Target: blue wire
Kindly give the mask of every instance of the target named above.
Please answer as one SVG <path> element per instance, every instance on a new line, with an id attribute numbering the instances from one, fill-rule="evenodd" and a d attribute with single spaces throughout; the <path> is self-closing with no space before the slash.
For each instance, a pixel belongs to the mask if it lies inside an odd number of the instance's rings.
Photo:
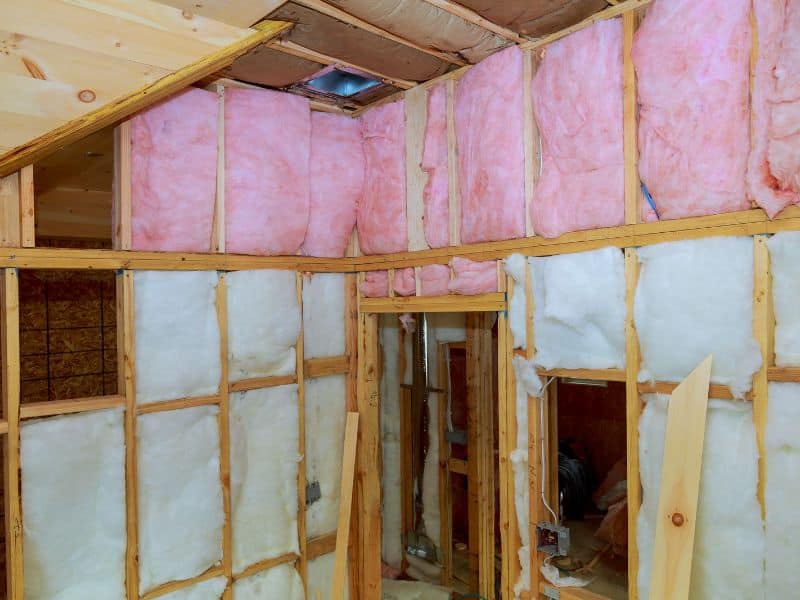
<path id="1" fill-rule="evenodd" d="M 658 210 L 654 201 L 645 184 L 642 182 L 641 186 L 644 196 L 648 203 L 655 213 L 660 220 L 660 216 Z"/>

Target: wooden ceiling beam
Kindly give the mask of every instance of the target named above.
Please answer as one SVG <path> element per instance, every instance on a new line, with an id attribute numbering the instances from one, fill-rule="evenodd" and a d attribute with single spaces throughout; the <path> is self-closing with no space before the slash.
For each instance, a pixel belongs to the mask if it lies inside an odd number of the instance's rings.
<path id="1" fill-rule="evenodd" d="M 252 33 L 235 42 L 205 56 L 185 67 L 179 69 L 152 83 L 119 98 L 91 112 L 74 119 L 55 129 L 44 134 L 0 157 L 0 176 L 4 176 L 44 157 L 62 147 L 121 120 L 142 109 L 229 65 L 237 58 L 257 46 L 265 43 L 292 27 L 291 23 L 266 20 L 254 26 Z"/>
<path id="2" fill-rule="evenodd" d="M 274 49 L 303 59 L 312 61 L 327 65 L 341 66 L 357 70 L 396 87 L 403 89 L 409 89 L 416 86 L 418 82 L 396 78 L 325 54 L 307 48 L 288 40 L 282 40 L 278 39 L 269 43 L 269 47 Z"/>
<path id="3" fill-rule="evenodd" d="M 414 49 L 452 64 L 463 66 L 466 62 L 451 54 L 424 47 L 412 41 L 396 35 L 346 12 L 322 0 L 292 0 L 296 3 L 343 22 L 354 26 L 376 35 Z"/>
<path id="4" fill-rule="evenodd" d="M 460 18 L 472 24 L 487 30 L 509 41 L 520 44 L 530 41 L 512 30 L 497 24 L 483 17 L 479 14 L 471 9 L 450 0 L 423 0 L 426 2 L 452 15 Z"/>

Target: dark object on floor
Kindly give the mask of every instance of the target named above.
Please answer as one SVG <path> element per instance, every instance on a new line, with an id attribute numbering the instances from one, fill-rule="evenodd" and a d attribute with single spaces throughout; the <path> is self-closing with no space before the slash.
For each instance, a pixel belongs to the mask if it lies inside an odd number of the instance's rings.
<path id="1" fill-rule="evenodd" d="M 571 449 L 569 441 L 559 443 L 559 465 L 558 474 L 560 497 L 562 512 L 561 518 L 566 520 L 583 519 L 586 507 L 591 497 L 592 487 L 590 474 L 584 462 L 579 459 Z"/>

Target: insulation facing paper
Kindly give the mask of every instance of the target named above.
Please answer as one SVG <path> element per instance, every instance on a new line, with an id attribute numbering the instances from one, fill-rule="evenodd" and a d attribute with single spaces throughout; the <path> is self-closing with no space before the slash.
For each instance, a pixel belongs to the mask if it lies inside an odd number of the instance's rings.
<path id="1" fill-rule="evenodd" d="M 236 573 L 259 561 L 298 551 L 297 516 L 298 505 L 297 482 L 299 455 L 299 424 L 297 386 L 293 384 L 230 394 L 231 495 L 233 542 L 233 568 Z"/>
<path id="2" fill-rule="evenodd" d="M 800 296 L 800 232 L 782 232 L 774 235 L 768 241 L 772 279 L 773 304 L 776 322 L 774 336 L 775 365 L 780 366 L 800 366 L 800 304 L 798 300 Z"/>
<path id="3" fill-rule="evenodd" d="M 291 565 L 283 564 L 258 573 L 249 577 L 237 580 L 233 586 L 233 596 L 235 600 L 305 600 L 302 580 L 295 569 Z"/>
<path id="4" fill-rule="evenodd" d="M 753 298 L 753 240 L 748 237 L 719 237 L 666 243 L 640 248 L 637 253 L 641 267 L 635 298 L 634 318 L 641 350 L 641 369 L 638 381 L 661 381 L 680 382 L 709 354 L 713 354 L 711 379 L 713 383 L 729 385 L 735 397 L 741 397 L 750 389 L 753 374 L 761 365 L 760 351 L 752 332 Z"/>
<path id="5" fill-rule="evenodd" d="M 624 257 L 619 248 L 608 247 L 592 251 L 530 259 L 533 279 L 535 342 L 536 346 L 535 363 L 545 369 L 562 368 L 584 369 L 625 368 L 625 290 Z"/>
<path id="6" fill-rule="evenodd" d="M 303 277 L 303 316 L 304 338 L 303 350 L 305 359 L 340 356 L 345 354 L 345 276 L 341 274 L 315 274 Z"/>
<path id="7" fill-rule="evenodd" d="M 222 500 L 218 419 L 218 406 L 202 406 L 148 414 L 137 418 L 139 554 L 140 590 L 145 593 L 164 583 L 191 578 L 202 573 L 222 560 L 222 531 L 224 519 Z"/>
<path id="8" fill-rule="evenodd" d="M 305 452 L 306 482 L 319 482 L 321 497 L 307 508 L 306 517 L 306 529 L 307 537 L 312 538 L 335 532 L 337 528 L 343 451 L 346 416 L 346 379 L 343 374 L 324 377 L 307 379 L 305 383 Z"/>
<path id="9" fill-rule="evenodd" d="M 123 410 L 115 409 L 23 422 L 21 429 L 21 479 L 24 556 L 24 598 L 57 598 L 61 600 L 83 600 L 87 598 L 124 600 L 126 533 Z"/>
<path id="10" fill-rule="evenodd" d="M 232 272 L 225 275 L 227 290 L 228 338 L 229 376 L 231 381 L 259 377 L 294 374 L 296 363 L 295 345 L 300 333 L 300 309 L 297 296 L 295 272 L 283 270 L 253 270 Z"/>
<path id="11" fill-rule="evenodd" d="M 215 305 L 217 275 L 216 271 L 163 272 L 157 271 L 138 271 L 134 273 L 136 395 L 138 404 L 186 397 L 214 395 L 218 393 L 221 374 L 220 351 L 220 334 Z"/>
<path id="12" fill-rule="evenodd" d="M 689 597 L 725 600 L 737 600 L 743 598 L 762 598 L 764 538 L 760 509 L 757 497 L 758 455 L 751 403 L 711 400 L 708 408 L 700 486 L 691 583 Z M 637 543 L 639 550 L 639 566 L 638 587 L 640 598 L 648 598 L 649 592 L 667 417 L 668 396 L 645 395 L 646 404 L 639 423 L 639 449 L 642 490 L 642 503 L 637 522 Z"/>

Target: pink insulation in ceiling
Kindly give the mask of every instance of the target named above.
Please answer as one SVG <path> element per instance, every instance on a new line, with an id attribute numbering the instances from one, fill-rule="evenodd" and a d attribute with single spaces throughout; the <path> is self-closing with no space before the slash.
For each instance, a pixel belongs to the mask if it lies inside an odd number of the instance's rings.
<path id="1" fill-rule="evenodd" d="M 225 92 L 225 185 L 226 251 L 232 253 L 264 255 L 292 255 L 298 251 L 304 239 L 309 219 L 309 165 L 311 126 L 309 102 L 304 97 L 267 90 L 227 88 Z"/>
<path id="2" fill-rule="evenodd" d="M 450 280 L 450 268 L 446 265 L 435 264 L 424 266 L 420 268 L 421 296 L 434 296 L 447 295 L 449 291 L 448 287 Z"/>
<path id="3" fill-rule="evenodd" d="M 400 296 L 411 296 L 415 295 L 416 288 L 414 268 L 397 269 L 394 274 L 393 289 L 396 294 Z"/>
<path id="4" fill-rule="evenodd" d="M 470 69 L 457 82 L 455 100 L 455 118 L 458 158 L 461 211 L 461 243 L 473 243 L 525 237 L 523 109 L 523 55 L 519 47 L 513 46 L 494 54 Z"/>
<path id="5" fill-rule="evenodd" d="M 388 271 L 370 271 L 364 273 L 364 276 L 359 286 L 361 293 L 366 297 L 387 297 L 389 294 L 389 284 Z"/>
<path id="6" fill-rule="evenodd" d="M 357 206 L 363 192 L 364 182 L 364 157 L 361 121 L 347 116 L 312 111 L 311 117 L 310 184 L 310 210 L 308 228 L 301 251 L 303 255 L 323 257 L 341 257 L 345 255 L 356 220 Z"/>
<path id="7" fill-rule="evenodd" d="M 131 118 L 131 209 L 132 249 L 137 250 L 208 252 L 212 247 L 212 226 L 216 193 L 218 95 L 214 93 L 196 88 L 189 88 Z"/>
<path id="8" fill-rule="evenodd" d="M 622 78 L 622 31 L 620 18 L 600 22 L 549 45 L 532 83 L 533 109 L 540 135 L 542 152 L 542 171 L 534 191 L 531 216 L 535 233 L 547 237 L 554 237 L 572 231 L 620 225 L 624 223 L 623 83 Z"/>
<path id="9" fill-rule="evenodd" d="M 638 79 L 640 175 L 655 203 L 661 220 L 713 214 L 750 208 L 745 189 L 745 175 L 749 150 L 749 66 L 751 45 L 750 0 L 655 0 L 650 6 L 643 22 L 635 34 L 632 55 Z"/>
<path id="10" fill-rule="evenodd" d="M 406 210 L 405 115 L 403 100 L 378 106 L 367 111 L 360 117 L 363 129 L 365 161 L 365 184 L 364 191 L 357 213 L 357 224 L 360 250 L 365 254 L 378 254 L 407 251 L 408 245 Z"/>
<path id="11" fill-rule="evenodd" d="M 772 217 L 789 204 L 800 202 L 800 42 L 800 2 L 780 0 L 759 0 L 754 6 L 758 35 L 758 55 L 752 94 L 753 126 L 753 140 L 748 166 L 748 190 L 752 198 Z"/>
<path id="12" fill-rule="evenodd" d="M 423 193 L 424 211 L 424 231 L 426 240 L 431 248 L 446 247 L 449 243 L 449 190 L 447 129 L 446 84 L 438 84 L 429 90 L 427 108 L 427 120 L 424 138 L 424 147 L 421 166 L 427 173 L 428 177 Z"/>
<path id="13" fill-rule="evenodd" d="M 469 295 L 497 292 L 498 270 L 496 261 L 488 261 L 476 262 L 462 257 L 453 257 L 450 262 L 450 266 L 453 272 L 453 277 L 448 286 L 449 291 L 456 294 Z"/>

